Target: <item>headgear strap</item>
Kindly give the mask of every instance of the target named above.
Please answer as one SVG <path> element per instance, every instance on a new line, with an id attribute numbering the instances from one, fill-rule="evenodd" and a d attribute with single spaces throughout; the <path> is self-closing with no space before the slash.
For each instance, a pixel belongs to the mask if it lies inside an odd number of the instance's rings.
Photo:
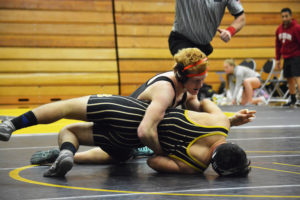
<path id="1" fill-rule="evenodd" d="M 189 78 L 192 77 L 197 76 L 201 76 L 206 74 L 207 70 L 205 70 L 205 71 L 199 74 L 188 74 L 185 76 Z"/>
<path id="2" fill-rule="evenodd" d="M 203 59 L 198 61 L 197 63 L 190 65 L 189 65 L 185 67 L 184 68 L 182 71 L 183 72 L 188 69 L 195 66 L 200 64 L 206 61 L 207 61 L 208 58 L 207 57 Z"/>

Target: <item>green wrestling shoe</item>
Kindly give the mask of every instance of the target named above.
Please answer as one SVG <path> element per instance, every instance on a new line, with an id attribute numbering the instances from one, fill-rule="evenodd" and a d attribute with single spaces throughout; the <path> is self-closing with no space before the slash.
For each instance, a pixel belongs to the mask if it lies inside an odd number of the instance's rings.
<path id="1" fill-rule="evenodd" d="M 145 147 L 141 147 L 141 148 L 134 149 L 133 153 L 133 157 L 144 156 L 150 156 L 154 155 L 154 153 L 151 149 L 146 146 Z"/>
<path id="2" fill-rule="evenodd" d="M 56 159 L 58 156 L 60 152 L 58 149 L 49 149 L 51 150 L 42 151 L 38 151 L 33 154 L 30 160 L 31 164 L 37 164 L 41 165 L 49 163 L 53 163 Z"/>

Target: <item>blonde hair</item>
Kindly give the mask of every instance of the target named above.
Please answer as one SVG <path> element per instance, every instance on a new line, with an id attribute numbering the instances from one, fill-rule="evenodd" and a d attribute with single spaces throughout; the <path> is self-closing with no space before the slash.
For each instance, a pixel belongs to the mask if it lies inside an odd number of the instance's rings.
<path id="1" fill-rule="evenodd" d="M 226 63 L 234 67 L 236 66 L 234 59 L 227 59 L 223 62 Z"/>
<path id="2" fill-rule="evenodd" d="M 188 75 L 195 75 L 200 74 L 206 71 L 208 63 L 207 58 L 207 57 L 202 51 L 197 48 L 186 48 L 181 50 L 176 54 L 175 54 L 174 59 L 176 62 L 178 64 L 174 67 L 174 71 L 178 80 L 184 82 L 186 81 L 183 77 L 187 78 Z M 186 69 L 183 69 L 188 66 L 191 66 Z"/>
<path id="3" fill-rule="evenodd" d="M 235 67 L 236 65 L 234 59 L 227 59 L 223 62 L 229 64 L 231 66 Z M 230 88 L 229 87 L 229 77 L 233 75 L 230 75 L 226 74 L 226 89 Z"/>

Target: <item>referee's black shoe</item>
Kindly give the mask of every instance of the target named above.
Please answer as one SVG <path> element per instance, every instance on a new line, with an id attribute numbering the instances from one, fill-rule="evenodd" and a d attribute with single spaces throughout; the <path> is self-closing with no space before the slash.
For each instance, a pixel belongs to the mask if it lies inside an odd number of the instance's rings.
<path id="1" fill-rule="evenodd" d="M 296 107 L 296 102 L 293 102 L 291 101 L 283 105 L 283 107 Z"/>

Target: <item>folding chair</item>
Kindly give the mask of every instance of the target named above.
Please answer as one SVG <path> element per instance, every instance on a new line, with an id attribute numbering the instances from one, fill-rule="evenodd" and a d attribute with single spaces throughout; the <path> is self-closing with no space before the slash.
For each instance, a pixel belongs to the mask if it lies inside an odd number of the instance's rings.
<path id="1" fill-rule="evenodd" d="M 278 74 L 277 74 L 276 78 L 277 76 L 277 78 L 270 81 L 274 86 L 273 90 L 270 92 L 269 97 L 267 100 L 268 104 L 270 102 L 278 102 L 287 103 L 288 101 L 288 96 L 289 92 L 288 88 L 287 91 L 282 91 L 281 87 L 283 84 L 287 85 L 287 80 L 284 79 L 283 74 L 283 70 L 281 70 L 279 74 L 279 77 Z M 274 95 L 276 91 L 278 95 L 276 98 Z"/>
<path id="2" fill-rule="evenodd" d="M 256 63 L 252 58 L 248 58 L 244 60 L 238 65 L 242 66 L 245 66 L 250 68 L 251 69 L 255 71 L 256 69 Z"/>
<path id="3" fill-rule="evenodd" d="M 273 75 L 273 72 L 275 68 L 275 59 L 268 59 L 263 66 L 260 72 L 260 76 L 263 80 L 263 82 L 260 88 L 256 90 L 256 94 L 253 96 L 257 97 L 261 94 L 266 93 L 268 93 L 266 87 L 270 82 Z M 262 78 L 266 76 L 268 77 L 265 79 Z M 270 97 L 270 95 L 267 100 L 268 103 L 268 101 Z"/>

